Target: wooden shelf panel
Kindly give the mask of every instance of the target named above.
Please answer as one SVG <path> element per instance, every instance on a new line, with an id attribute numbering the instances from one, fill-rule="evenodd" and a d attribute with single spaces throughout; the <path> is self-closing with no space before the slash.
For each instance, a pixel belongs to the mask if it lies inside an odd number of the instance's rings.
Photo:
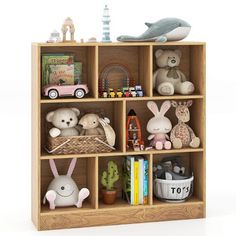
<path id="1" fill-rule="evenodd" d="M 64 228 L 83 227 L 105 225 L 103 224 L 110 225 L 125 224 L 136 223 L 153 222 L 169 220 L 174 220 L 189 219 L 200 218 L 204 217 L 204 203 L 197 199 L 193 198 L 183 203 L 167 203 L 161 202 L 158 204 L 150 206 L 150 205 L 131 206 L 127 205 L 124 206 L 122 202 L 118 202 L 118 206 L 116 207 L 96 209 L 90 209 L 84 210 L 75 208 L 67 211 L 59 210 L 57 212 L 48 210 L 40 214 L 40 225 L 38 226 L 39 230 L 57 229 Z"/>
<path id="2" fill-rule="evenodd" d="M 159 42 L 118 42 L 104 43 L 100 42 L 94 43 L 81 43 L 77 42 L 73 43 L 32 43 L 33 45 L 41 47 L 61 47 L 76 46 L 74 47 L 81 46 L 123 46 L 148 46 L 153 45 L 151 46 L 158 45 L 162 46 L 167 45 L 167 46 L 169 45 L 173 46 L 184 45 L 188 46 L 189 45 L 203 45 L 207 44 L 205 42 L 191 41 L 178 41 L 176 42 L 167 42 L 163 43 Z"/>
<path id="3" fill-rule="evenodd" d="M 129 101 L 156 100 L 180 100 L 199 99 L 203 99 L 204 97 L 204 95 L 192 94 L 194 95 L 181 95 L 165 96 L 161 96 L 155 95 L 151 97 L 147 97 L 147 96 L 143 97 L 139 97 L 119 98 L 93 98 L 91 97 L 79 99 L 75 98 L 61 98 L 53 100 L 54 99 L 48 99 L 44 98 L 40 100 L 41 105 L 42 104 L 53 103 L 71 103 L 90 102 L 107 102 L 124 101 Z"/>
<path id="4" fill-rule="evenodd" d="M 202 148 L 187 148 L 183 149 L 179 149 L 161 150 L 157 150 L 139 151 L 130 151 L 124 152 L 120 151 L 116 151 L 108 153 L 102 153 L 80 154 L 76 154 L 56 155 L 51 155 L 46 153 L 46 152 L 42 154 L 40 158 L 41 160 L 56 159 L 76 158 L 96 157 L 97 156 L 100 158 L 110 156 L 118 157 L 120 156 L 135 155 L 139 155 L 158 154 L 170 154 L 187 153 L 202 152 L 205 150 Z"/>

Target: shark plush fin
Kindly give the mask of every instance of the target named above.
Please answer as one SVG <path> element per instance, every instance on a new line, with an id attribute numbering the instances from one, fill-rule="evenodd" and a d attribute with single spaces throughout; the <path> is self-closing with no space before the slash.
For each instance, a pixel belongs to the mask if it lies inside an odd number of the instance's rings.
<path id="1" fill-rule="evenodd" d="M 149 28 L 154 24 L 146 22 L 145 25 Z"/>

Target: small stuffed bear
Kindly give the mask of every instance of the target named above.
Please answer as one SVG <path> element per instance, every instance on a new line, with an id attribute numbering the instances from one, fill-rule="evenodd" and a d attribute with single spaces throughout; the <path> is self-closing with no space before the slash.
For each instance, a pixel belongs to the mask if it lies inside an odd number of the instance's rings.
<path id="1" fill-rule="evenodd" d="M 59 108 L 58 110 L 52 111 L 47 114 L 46 119 L 47 121 L 52 123 L 54 127 L 49 130 L 50 137 L 67 136 L 76 136 L 80 134 L 76 128 L 76 127 L 78 123 L 78 117 L 80 114 L 80 113 L 79 109 L 75 108 Z"/>
<path id="2" fill-rule="evenodd" d="M 79 124 L 82 128 L 81 136 L 82 135 L 104 135 L 104 131 L 100 126 L 99 128 L 100 124 L 99 119 L 100 119 L 98 115 L 93 113 L 90 113 L 85 115 L 80 119 Z"/>
<path id="3" fill-rule="evenodd" d="M 154 72 L 153 77 L 153 89 L 157 89 L 155 90 L 161 95 L 167 96 L 176 93 L 185 95 L 194 93 L 194 84 L 189 81 L 187 81 L 186 77 L 183 73 L 178 67 L 180 63 L 181 56 L 182 54 L 180 50 L 164 50 L 160 49 L 155 52 L 156 62 L 158 69 Z"/>

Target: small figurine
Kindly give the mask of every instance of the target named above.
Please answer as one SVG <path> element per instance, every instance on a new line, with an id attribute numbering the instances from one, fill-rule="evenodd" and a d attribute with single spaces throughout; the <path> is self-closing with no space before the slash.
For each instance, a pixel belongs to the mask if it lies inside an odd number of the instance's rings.
<path id="1" fill-rule="evenodd" d="M 111 19 L 110 21 L 109 9 L 106 4 L 105 7 L 103 11 L 103 20 L 102 18 L 103 26 L 103 35 L 102 42 L 111 42 L 110 37 L 110 26 L 109 26 Z"/>
<path id="2" fill-rule="evenodd" d="M 72 20 L 69 16 L 64 22 L 61 29 L 62 30 L 63 38 L 63 42 L 75 42 L 74 37 L 75 28 Z M 70 40 L 66 40 L 66 34 L 68 30 L 69 27 L 70 35 Z"/>
<path id="3" fill-rule="evenodd" d="M 107 171 L 103 171 L 101 178 L 101 184 L 103 185 L 104 189 L 102 189 L 103 198 L 103 202 L 106 204 L 114 204 L 117 195 L 117 191 L 114 187 L 114 183 L 119 180 L 119 176 L 117 164 L 115 162 L 111 161 L 109 161 Z"/>
<path id="4" fill-rule="evenodd" d="M 97 41 L 96 37 L 92 37 L 88 39 L 88 42 L 91 43 L 96 43 Z"/>
<path id="5" fill-rule="evenodd" d="M 176 124 L 173 128 L 171 132 L 170 138 L 174 148 L 190 147 L 194 148 L 198 148 L 200 145 L 200 141 L 199 137 L 196 136 L 194 132 L 190 126 L 186 124 L 190 119 L 190 115 L 189 108 L 192 104 L 192 99 L 188 101 L 183 103 L 179 102 L 179 105 L 176 101 L 172 101 L 172 106 L 176 108 L 176 113 L 175 111 L 176 116 L 178 119 L 178 124 Z"/>
<path id="6" fill-rule="evenodd" d="M 137 85 L 135 86 L 135 90 L 136 92 L 138 97 L 143 97 L 144 95 L 142 88 L 142 86 L 141 85 Z"/>
<path id="7" fill-rule="evenodd" d="M 47 42 L 48 43 L 54 43 L 61 42 L 61 40 L 60 35 L 58 31 L 54 30 L 55 31 L 51 32 L 50 37 Z"/>
<path id="8" fill-rule="evenodd" d="M 53 159 L 50 159 L 49 162 L 51 170 L 54 176 L 54 178 L 49 185 L 47 191 L 43 200 L 43 204 L 46 204 L 46 199 L 49 203 L 49 206 L 50 210 L 54 210 L 56 206 L 57 207 L 64 207 L 71 206 L 75 205 L 77 208 L 81 208 L 82 206 L 83 201 L 88 197 L 90 193 L 88 189 L 87 188 L 83 188 L 79 191 L 77 185 L 71 176 L 75 167 L 77 159 L 73 158 L 68 169 L 68 171 L 66 175 L 59 175 L 54 161 Z"/>
<path id="9" fill-rule="evenodd" d="M 159 110 L 156 103 L 152 101 L 147 101 L 147 106 L 149 109 L 154 115 L 148 122 L 147 125 L 147 131 L 151 134 L 148 136 L 148 140 L 151 140 L 150 147 L 154 147 L 158 150 L 167 149 L 171 149 L 171 143 L 169 139 L 168 133 L 171 131 L 172 127 L 171 121 L 166 117 L 164 116 L 166 112 L 170 109 L 171 105 L 170 101 L 164 101 L 161 107 L 159 112 Z"/>

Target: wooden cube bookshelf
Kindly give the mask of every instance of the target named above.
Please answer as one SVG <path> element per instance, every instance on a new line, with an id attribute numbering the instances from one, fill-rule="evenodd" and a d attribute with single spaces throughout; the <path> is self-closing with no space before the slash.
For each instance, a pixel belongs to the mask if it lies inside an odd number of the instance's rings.
<path id="1" fill-rule="evenodd" d="M 206 202 L 205 191 L 206 154 L 205 129 L 205 42 L 179 42 L 157 43 L 141 42 L 137 43 L 59 43 L 52 44 L 38 43 L 32 43 L 32 219 L 38 230 L 43 230 L 79 227 L 136 223 L 172 220 L 201 218 L 205 217 Z M 47 124 L 44 118 L 47 112 L 60 107 L 73 107 L 77 107 L 82 111 L 92 111 L 100 110 L 111 120 L 111 124 L 116 132 L 117 137 L 115 146 L 116 150 L 110 153 L 57 155 L 48 154 L 44 149 L 46 142 L 46 132 Z M 166 100 L 174 100 L 178 101 L 193 99 L 193 105 L 190 110 L 191 116 L 190 125 L 201 139 L 201 146 L 195 149 L 189 148 L 165 150 L 152 150 L 135 152 L 126 148 L 126 121 L 129 110 L 133 108 L 140 119 L 143 137 L 146 143 L 148 134 L 146 130 L 146 123 L 152 115 L 148 110 L 146 104 L 151 99 L 159 104 Z M 116 183 L 118 191 L 118 197 L 115 205 L 104 205 L 101 199 L 100 175 L 109 160 L 115 160 L 122 176 L 122 160 L 128 155 L 142 155 L 149 160 L 149 196 L 147 205 L 130 206 L 121 196 L 122 186 L 121 179 Z M 76 60 L 83 62 L 83 82 L 87 83 L 90 91 L 89 95 L 82 99 L 72 98 L 60 98 L 53 100 L 41 96 L 41 57 L 42 53 L 74 53 Z M 153 163 L 158 163 L 161 159 L 172 155 L 178 155 L 185 161 L 187 166 L 194 172 L 194 191 L 192 197 L 183 203 L 170 203 L 158 201 L 153 195 L 153 186 L 152 171 Z M 178 49 L 183 52 L 180 68 L 195 85 L 195 94 L 189 95 L 159 96 L 152 88 L 152 75 L 156 67 L 154 52 L 158 49 Z M 50 211 L 47 206 L 43 206 L 42 201 L 49 183 L 53 177 L 49 165 L 48 159 L 55 159 L 59 171 L 62 175 L 66 170 L 70 158 L 78 158 L 73 177 L 79 187 L 87 187 L 90 191 L 90 195 L 80 210 L 75 207 L 59 208 Z M 140 84 L 144 92 L 144 97 L 132 98 L 99 98 L 99 77 L 104 67 L 111 63 L 119 63 L 127 67 L 136 84 Z M 174 125 L 177 121 L 172 107 L 167 114 Z"/>

